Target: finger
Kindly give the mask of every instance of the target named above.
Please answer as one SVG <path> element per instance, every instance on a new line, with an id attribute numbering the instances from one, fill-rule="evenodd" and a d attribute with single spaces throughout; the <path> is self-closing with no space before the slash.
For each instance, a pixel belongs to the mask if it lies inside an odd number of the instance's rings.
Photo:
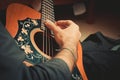
<path id="1" fill-rule="evenodd" d="M 56 22 L 57 25 L 64 26 L 68 26 L 74 22 L 70 20 L 60 20 Z"/>
<path id="2" fill-rule="evenodd" d="M 51 22 L 53 21 L 47 20 L 45 22 L 46 27 L 47 27 L 54 32 L 58 32 L 58 30 L 61 29 L 54 24 L 56 23 Z"/>

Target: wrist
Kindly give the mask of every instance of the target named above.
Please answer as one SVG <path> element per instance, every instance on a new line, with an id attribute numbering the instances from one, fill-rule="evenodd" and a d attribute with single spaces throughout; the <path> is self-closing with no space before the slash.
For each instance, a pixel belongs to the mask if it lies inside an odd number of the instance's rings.
<path id="1" fill-rule="evenodd" d="M 70 40 L 68 41 L 67 39 L 67 41 L 63 43 L 61 47 L 67 47 L 76 48 L 77 44 L 78 43 Z"/>
<path id="2" fill-rule="evenodd" d="M 67 43 L 69 44 L 65 44 L 60 48 L 62 49 L 63 48 L 67 48 L 71 50 L 72 50 L 73 53 L 77 53 L 77 44 Z"/>
<path id="3" fill-rule="evenodd" d="M 75 64 L 77 60 L 77 53 L 75 53 L 74 49 L 65 47 L 60 50 L 65 50 L 69 51 L 72 56 L 73 56 Z"/>
<path id="4" fill-rule="evenodd" d="M 68 48 L 63 48 L 65 49 L 61 49 L 61 51 L 53 58 L 58 58 L 64 60 L 67 64 L 71 72 L 72 72 L 73 69 L 76 63 L 76 61 L 75 57 L 77 53 L 73 53 L 73 51 L 72 50 L 68 50 Z M 73 56 L 73 54 L 74 54 L 74 55 Z"/>

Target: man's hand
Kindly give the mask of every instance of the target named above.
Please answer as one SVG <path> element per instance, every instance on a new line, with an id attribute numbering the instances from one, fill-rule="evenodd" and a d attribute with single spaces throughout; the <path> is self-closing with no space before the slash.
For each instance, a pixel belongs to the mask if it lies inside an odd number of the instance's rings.
<path id="1" fill-rule="evenodd" d="M 70 20 L 61 20 L 54 23 L 49 20 L 46 20 L 45 22 L 46 26 L 54 32 L 55 38 L 58 44 L 62 47 L 64 47 L 68 46 L 66 47 L 73 46 L 77 45 L 81 36 L 81 34 L 79 30 L 79 26 L 72 21 Z"/>
<path id="2" fill-rule="evenodd" d="M 79 40 L 81 36 L 81 34 L 79 30 L 79 26 L 72 21 L 70 20 L 61 20 L 54 23 L 49 20 L 47 20 L 46 19 L 45 24 L 49 29 L 53 31 L 55 38 L 55 39 L 61 48 L 61 51 L 54 57 L 57 58 L 64 60 L 68 66 L 71 72 L 72 72 L 73 68 L 77 58 L 77 48 Z"/>

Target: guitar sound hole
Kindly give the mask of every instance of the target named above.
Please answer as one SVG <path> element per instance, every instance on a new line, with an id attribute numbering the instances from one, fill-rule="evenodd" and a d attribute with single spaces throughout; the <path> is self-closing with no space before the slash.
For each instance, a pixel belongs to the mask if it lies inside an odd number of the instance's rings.
<path id="1" fill-rule="evenodd" d="M 38 48 L 46 54 L 52 57 L 56 55 L 56 53 L 58 53 L 59 46 L 58 45 L 54 39 L 53 37 L 49 36 L 44 36 L 43 38 L 43 32 L 38 32 L 34 35 L 34 39 L 36 44 Z"/>

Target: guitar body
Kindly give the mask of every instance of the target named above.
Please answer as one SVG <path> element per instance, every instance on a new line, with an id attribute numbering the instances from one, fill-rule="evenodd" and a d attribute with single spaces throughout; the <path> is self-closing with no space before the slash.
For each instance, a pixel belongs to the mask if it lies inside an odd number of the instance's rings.
<path id="1" fill-rule="evenodd" d="M 28 6 L 16 3 L 12 3 L 14 4 L 9 5 L 7 9 L 6 20 L 6 27 L 9 32 L 12 36 L 13 37 L 15 37 L 17 33 L 19 28 L 18 25 L 18 20 L 23 20 L 29 17 L 29 18 L 36 19 L 41 19 L 41 13 L 40 13 L 29 7 Z"/>
<path id="2" fill-rule="evenodd" d="M 34 65 L 35 64 L 41 63 L 46 61 L 50 59 L 51 59 L 51 55 L 47 55 L 49 54 L 49 51 L 45 53 L 42 49 L 43 49 L 42 46 L 43 46 L 42 43 L 44 43 L 43 38 L 43 36 L 42 36 L 44 32 L 40 27 L 41 27 L 41 13 L 25 5 L 20 4 L 16 3 L 12 3 L 14 4 L 9 5 L 7 9 L 6 18 L 6 28 L 8 31 L 10 33 L 17 43 L 20 49 L 25 52 L 26 58 L 25 60 L 30 63 Z M 87 80 L 87 78 L 84 70 L 82 58 L 82 48 L 79 42 L 78 47 L 78 59 L 76 65 L 77 63 L 77 65 L 73 71 L 73 78 L 72 80 Z M 58 49 L 58 44 L 57 46 L 56 44 L 53 48 L 57 47 L 56 49 Z M 53 49 L 54 53 L 57 53 L 57 52 L 58 51 L 54 50 Z M 52 37 L 50 38 L 53 40 L 54 40 Z M 54 56 L 56 54 L 52 55 Z M 53 42 L 56 43 L 55 41 Z M 82 75 L 82 79 L 81 78 Z"/>

